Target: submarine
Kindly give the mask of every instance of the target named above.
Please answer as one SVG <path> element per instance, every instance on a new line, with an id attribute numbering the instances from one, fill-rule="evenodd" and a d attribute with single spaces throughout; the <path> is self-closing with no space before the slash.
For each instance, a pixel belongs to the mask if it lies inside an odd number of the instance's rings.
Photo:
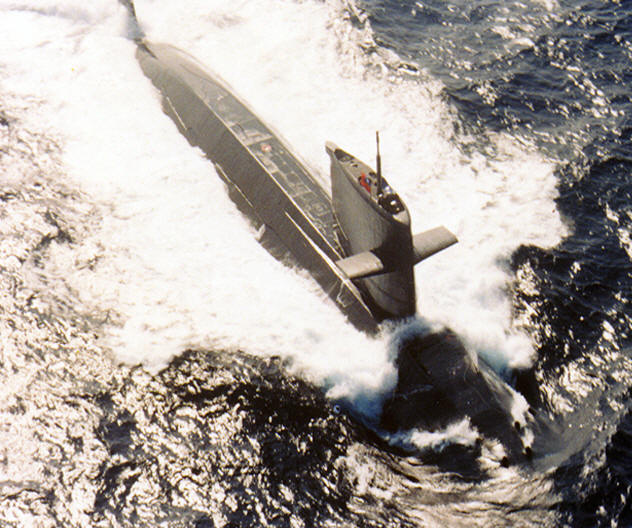
<path id="1" fill-rule="evenodd" d="M 455 235 L 442 226 L 412 236 L 410 216 L 407 207 L 382 174 L 377 132 L 376 170 L 330 141 L 324 144 L 330 162 L 331 198 L 273 129 L 263 123 L 249 107 L 234 94 L 228 85 L 185 52 L 168 44 L 152 43 L 138 36 L 136 54 L 141 69 L 159 91 L 163 110 L 192 145 L 200 148 L 216 168 L 236 206 L 251 219 L 257 230 L 257 240 L 275 257 L 288 265 L 306 268 L 355 327 L 370 334 L 377 332 L 383 320 L 407 318 L 417 313 L 413 265 L 458 242 Z M 515 393 L 451 331 L 426 329 L 399 340 L 397 357 L 398 381 L 393 393 L 387 397 L 377 427 L 391 435 L 417 428 L 437 430 L 466 417 L 483 437 L 499 441 L 503 448 L 501 466 L 529 461 L 533 454 L 524 421 L 515 421 L 510 412 Z M 460 471 L 466 460 L 449 451 L 441 463 L 451 471 Z M 479 454 L 479 442 L 471 453 L 473 461 Z M 135 21 L 133 3 L 122 0 L 129 7 Z"/>
<path id="2" fill-rule="evenodd" d="M 413 236 L 408 208 L 382 175 L 377 132 L 376 170 L 331 142 L 324 144 L 331 166 L 331 198 L 287 146 L 219 77 L 212 75 L 192 57 L 171 45 L 144 41 L 138 41 L 137 58 L 144 73 L 161 93 L 163 109 L 193 146 L 199 147 L 214 164 L 218 173 L 227 185 L 230 196 L 255 225 L 260 243 L 276 257 L 286 263 L 306 269 L 351 322 L 362 331 L 374 333 L 381 321 L 409 317 L 417 313 L 413 265 L 458 242 L 456 236 L 442 226 Z"/>

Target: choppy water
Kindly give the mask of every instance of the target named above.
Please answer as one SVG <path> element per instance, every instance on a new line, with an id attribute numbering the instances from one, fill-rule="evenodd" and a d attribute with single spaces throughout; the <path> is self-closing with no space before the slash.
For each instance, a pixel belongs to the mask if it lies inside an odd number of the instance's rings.
<path id="1" fill-rule="evenodd" d="M 135 2 L 141 28 L 151 39 L 181 46 L 220 74 L 290 143 L 326 186 L 326 138 L 371 161 L 373 130 L 381 129 L 383 168 L 409 206 L 415 231 L 443 223 L 459 234 L 460 244 L 416 269 L 421 322 L 452 327 L 468 346 L 523 392 L 541 418 L 533 432 L 538 455 L 531 466 L 502 468 L 492 445 L 484 445 L 473 468 L 453 464 L 456 448 L 473 443 L 471 427 L 466 421 L 442 431 L 410 431 L 411 443 L 394 443 L 374 428 L 383 399 L 396 384 L 396 335 L 414 331 L 419 321 L 403 323 L 371 339 L 352 329 L 305 273 L 283 267 L 257 244 L 254 231 L 229 200 L 211 165 L 178 134 L 134 59 L 133 24 L 118 1 L 0 1 L 0 284 L 0 521 L 6 526 L 630 526 L 632 365 L 629 354 L 631 241 L 630 170 L 632 7 L 625 2 L 578 2 L 247 1 Z M 530 368 L 530 376 L 511 377 L 515 367 Z"/>

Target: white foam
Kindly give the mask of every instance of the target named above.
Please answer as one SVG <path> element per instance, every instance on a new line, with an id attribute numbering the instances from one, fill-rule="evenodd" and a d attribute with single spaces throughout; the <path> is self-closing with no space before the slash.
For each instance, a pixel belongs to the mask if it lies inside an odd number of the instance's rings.
<path id="1" fill-rule="evenodd" d="M 450 445 L 460 445 L 470 447 L 475 445 L 479 435 L 475 428 L 470 424 L 469 419 L 466 418 L 458 422 L 448 425 L 445 429 L 431 432 L 416 429 L 405 431 L 391 435 L 388 438 L 391 444 L 400 446 L 409 449 L 414 448 L 422 450 L 430 448 L 441 451 Z"/>
<path id="2" fill-rule="evenodd" d="M 64 158 L 70 175 L 103 206 L 102 230 L 86 246 L 100 258 L 94 272 L 78 271 L 67 278 L 86 299 L 96 300 L 114 316 L 108 343 L 121 360 L 159 365 L 187 346 L 213 346 L 292 358 L 296 369 L 328 390 L 331 397 L 352 400 L 361 412 L 375 413 L 383 395 L 396 382 L 385 335 L 372 340 L 354 330 L 305 273 L 287 270 L 256 243 L 252 229 L 229 200 L 211 164 L 181 136 L 161 110 L 157 94 L 136 63 L 125 10 L 114 1 L 94 1 L 88 9 L 79 0 L 0 2 L 0 24 L 4 37 L 0 60 L 8 72 L 3 79 L 3 89 L 44 99 L 40 117 L 65 139 Z M 407 202 L 417 232 L 443 222 L 460 236 L 460 244 L 417 267 L 419 306 L 426 319 L 450 326 L 500 368 L 529 361 L 531 342 L 512 328 L 505 261 L 520 243 L 554 244 L 564 232 L 554 205 L 555 187 L 552 164 L 506 135 L 493 137 L 495 155 L 463 155 L 451 136 L 454 117 L 437 94 L 441 86 L 433 79 L 406 79 L 390 73 L 379 50 L 366 54 L 373 46 L 369 25 L 357 29 L 345 19 L 350 15 L 343 2 L 276 2 L 261 0 L 229 4 L 221 0 L 181 2 L 136 1 L 137 14 L 150 39 L 176 44 L 222 75 L 261 116 L 282 133 L 325 184 L 328 168 L 323 142 L 329 138 L 367 161 L 373 160 L 373 131 L 381 130 L 384 173 Z"/>

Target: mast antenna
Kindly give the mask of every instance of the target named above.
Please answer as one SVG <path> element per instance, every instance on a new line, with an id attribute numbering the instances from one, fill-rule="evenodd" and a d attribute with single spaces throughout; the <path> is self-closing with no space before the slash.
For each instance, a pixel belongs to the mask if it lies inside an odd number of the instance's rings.
<path id="1" fill-rule="evenodd" d="M 376 161 L 377 183 L 377 189 L 378 195 L 382 195 L 382 181 L 381 158 L 380 154 L 379 135 L 379 131 L 376 131 L 376 144 L 377 148 Z"/>

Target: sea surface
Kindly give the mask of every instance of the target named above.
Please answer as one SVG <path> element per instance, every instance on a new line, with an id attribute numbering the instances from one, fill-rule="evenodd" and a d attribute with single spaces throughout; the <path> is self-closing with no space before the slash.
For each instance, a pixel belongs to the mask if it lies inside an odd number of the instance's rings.
<path id="1" fill-rule="evenodd" d="M 444 0 L 136 0 L 136 21 L 118 0 L 0 0 L 0 527 L 237 527 L 632 526 L 632 350 L 630 341 L 632 281 L 632 1 Z M 375 156 L 374 133 L 380 130 L 383 171 L 410 208 L 414 232 L 444 224 L 458 235 L 460 243 L 416 267 L 418 317 L 384 326 L 376 337 L 355 330 L 305 271 L 284 266 L 258 245 L 256 230 L 231 202 L 211 163 L 179 134 L 135 60 L 135 36 L 183 48 L 220 76 L 288 142 L 325 188 L 328 184 L 327 139 L 371 163 Z M 402 339 L 428 328 L 451 328 L 476 359 L 487 363 L 515 392 L 515 414 L 530 408 L 533 461 L 504 467 L 501 445 L 481 438 L 467 417 L 443 429 L 384 432 L 379 425 L 382 406 L 398 382 L 395 361 Z M 477 453 L 472 465 L 451 464 L 455 448 Z"/>

